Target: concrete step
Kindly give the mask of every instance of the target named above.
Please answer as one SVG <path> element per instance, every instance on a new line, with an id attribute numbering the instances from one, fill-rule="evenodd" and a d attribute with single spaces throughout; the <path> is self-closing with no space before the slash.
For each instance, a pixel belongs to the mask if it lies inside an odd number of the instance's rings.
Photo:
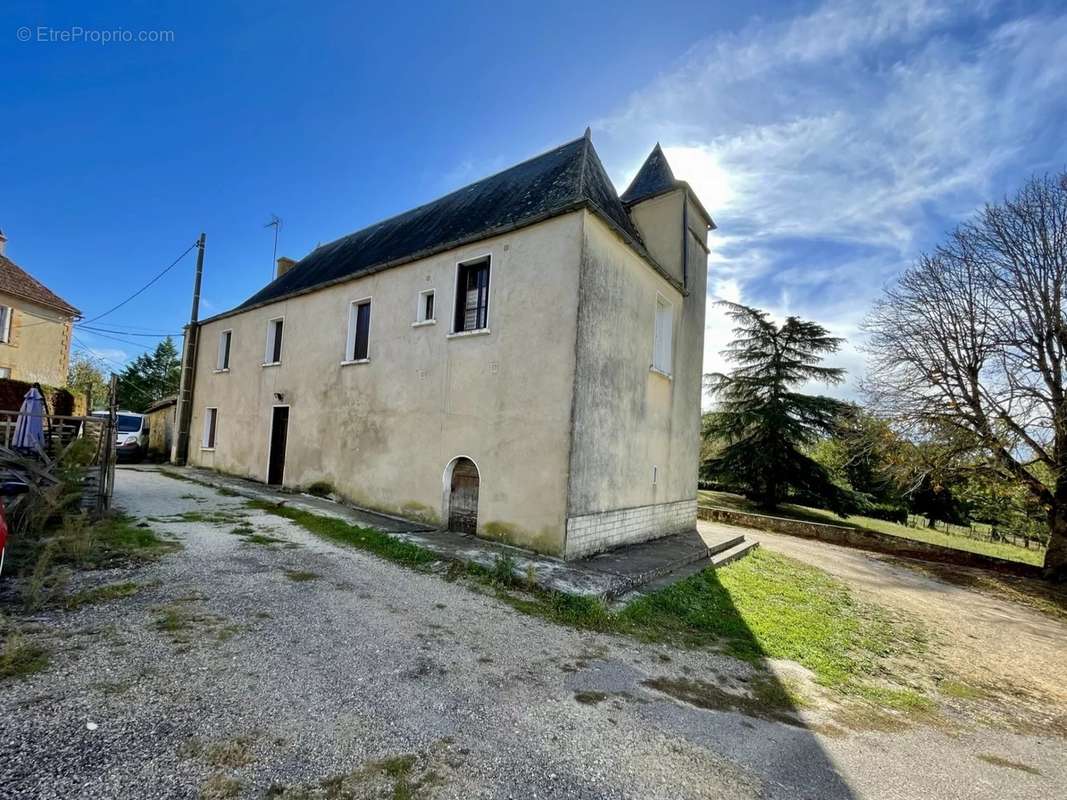
<path id="1" fill-rule="evenodd" d="M 759 543 L 755 541 L 742 540 L 742 542 L 734 545 L 713 555 L 710 560 L 710 566 L 717 568 L 733 562 L 745 556 L 758 547 Z"/>
<path id="2" fill-rule="evenodd" d="M 736 546 L 742 543 L 746 540 L 743 534 L 712 544 L 707 547 L 708 556 L 712 556 Z"/>

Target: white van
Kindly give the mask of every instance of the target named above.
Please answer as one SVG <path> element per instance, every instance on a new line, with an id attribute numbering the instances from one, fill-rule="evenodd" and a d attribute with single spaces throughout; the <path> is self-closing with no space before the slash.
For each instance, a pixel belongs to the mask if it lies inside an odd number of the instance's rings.
<path id="1" fill-rule="evenodd" d="M 149 436 L 149 421 L 147 415 L 135 412 L 121 410 L 117 412 L 115 445 L 118 460 L 130 460 L 139 461 L 143 460 L 148 450 Z M 108 411 L 104 410 L 92 411 L 93 416 L 108 417 Z"/>

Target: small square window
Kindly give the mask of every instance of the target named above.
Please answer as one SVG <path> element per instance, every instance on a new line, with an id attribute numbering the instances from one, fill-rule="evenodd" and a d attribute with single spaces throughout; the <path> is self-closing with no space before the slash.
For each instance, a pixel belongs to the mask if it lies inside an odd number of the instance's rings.
<path id="1" fill-rule="evenodd" d="M 369 340 L 371 313 L 371 299 L 366 299 L 350 303 L 347 349 L 346 359 L 352 361 L 363 361 L 369 359 Z"/>
<path id="2" fill-rule="evenodd" d="M 217 360 L 217 370 L 223 370 L 229 369 L 230 353 L 232 334 L 232 330 L 222 331 L 219 338 Z"/>
<path id="3" fill-rule="evenodd" d="M 417 313 L 417 317 L 416 321 L 419 323 L 435 321 L 435 291 L 431 289 L 419 293 Z"/>
<path id="4" fill-rule="evenodd" d="M 0 379 L 9 379 L 11 376 L 11 369 L 8 367 L 0 367 Z"/>
<path id="5" fill-rule="evenodd" d="M 268 326 L 266 348 L 264 360 L 264 364 L 276 364 L 281 362 L 283 327 L 283 318 L 277 318 L 269 321 Z"/>
<path id="6" fill-rule="evenodd" d="M 666 375 L 671 375 L 673 355 L 673 305 L 661 295 L 657 295 L 654 328 L 654 340 L 652 368 Z"/>
<path id="7" fill-rule="evenodd" d="M 205 409 L 202 445 L 203 449 L 214 449 L 216 440 L 217 416 L 217 408 L 210 407 Z"/>

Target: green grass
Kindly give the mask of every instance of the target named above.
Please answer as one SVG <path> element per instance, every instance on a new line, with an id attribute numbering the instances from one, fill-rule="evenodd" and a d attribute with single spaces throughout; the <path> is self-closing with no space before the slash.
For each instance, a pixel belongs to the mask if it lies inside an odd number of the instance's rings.
<path id="1" fill-rule="evenodd" d="M 64 601 L 65 606 L 72 610 L 85 605 L 114 600 L 129 597 L 137 593 L 140 588 L 139 584 L 132 582 L 122 582 L 95 587 L 67 596 Z"/>
<path id="2" fill-rule="evenodd" d="M 949 534 L 932 528 L 916 528 L 887 521 L 858 515 L 850 515 L 846 518 L 842 518 L 832 511 L 790 504 L 783 504 L 772 515 L 811 522 L 836 525 L 875 532 L 950 548 L 1040 566 L 1044 563 L 1044 549 L 1036 547 L 1029 549 L 1002 542 L 996 542 Z M 745 512 L 767 514 L 744 496 L 716 491 L 700 491 L 698 495 L 703 504 Z"/>
<path id="3" fill-rule="evenodd" d="M 647 639 L 679 641 L 690 646 L 717 646 L 736 657 L 753 662 L 765 657 L 793 660 L 811 670 L 820 684 L 841 689 L 878 672 L 885 657 L 925 647 L 926 635 L 917 627 L 896 622 L 880 607 L 858 601 L 844 584 L 819 569 L 765 550 L 760 550 L 722 569 L 705 571 L 633 602 L 613 616 L 613 626 Z"/>
<path id="4" fill-rule="evenodd" d="M 921 626 L 895 620 L 883 608 L 857 600 L 846 586 L 822 570 L 765 550 L 757 550 L 746 558 L 718 570 L 706 570 L 612 611 L 597 599 L 537 589 L 510 575 L 510 564 L 502 563 L 491 569 L 470 564 L 451 564 L 447 577 L 466 581 L 475 589 L 492 594 L 518 611 L 570 627 L 627 635 L 646 641 L 663 642 L 690 647 L 715 647 L 758 666 L 764 658 L 794 660 L 812 671 L 818 683 L 883 705 L 906 710 L 923 704 L 911 690 L 883 690 L 869 682 L 876 677 L 885 677 L 888 661 L 898 654 L 924 652 L 928 640 Z M 249 505 L 286 518 L 331 541 L 354 546 L 415 569 L 423 569 L 440 557 L 417 545 L 335 519 L 255 500 Z"/>
<path id="5" fill-rule="evenodd" d="M 92 546 L 84 562 L 78 565 L 93 568 L 109 567 L 121 562 L 148 562 L 180 549 L 180 545 L 175 542 L 161 538 L 148 527 L 123 514 L 112 514 L 93 525 L 89 528 L 92 539 Z"/>
<path id="6" fill-rule="evenodd" d="M 0 680 L 4 679 L 21 678 L 40 672 L 47 668 L 49 661 L 49 655 L 47 649 L 29 640 L 22 634 L 16 631 L 9 631 L 6 636 L 0 649 Z"/>
<path id="7" fill-rule="evenodd" d="M 351 525 L 340 519 L 325 517 L 301 510 L 253 499 L 247 505 L 252 508 L 262 510 L 290 520 L 312 533 L 330 541 L 359 548 L 400 564 L 415 568 L 423 568 L 441 559 L 430 551 L 412 543 L 403 541 L 373 529 Z"/>

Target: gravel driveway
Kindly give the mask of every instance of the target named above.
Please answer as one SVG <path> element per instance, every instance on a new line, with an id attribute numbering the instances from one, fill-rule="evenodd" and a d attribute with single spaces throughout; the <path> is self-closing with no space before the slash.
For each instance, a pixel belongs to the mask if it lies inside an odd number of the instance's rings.
<path id="1" fill-rule="evenodd" d="M 0 687 L 0 796 L 36 798 L 350 797 L 519 798 L 1023 798 L 1067 796 L 1062 739 L 979 729 L 951 734 L 918 726 L 894 733 L 872 731 L 824 736 L 810 729 L 730 712 L 699 709 L 642 686 L 645 679 L 699 677 L 736 689 L 750 673 L 744 664 L 705 652 L 685 652 L 562 628 L 519 613 L 494 599 L 432 574 L 414 573 L 354 550 L 328 545 L 284 519 L 245 508 L 242 500 L 151 472 L 121 470 L 115 502 L 181 542 L 185 549 L 135 573 L 107 577 L 142 584 L 133 598 L 42 615 L 55 655 L 49 671 Z M 230 533 L 241 520 L 250 523 L 265 542 Z M 184 511 L 216 516 L 213 522 L 176 521 Z"/>

